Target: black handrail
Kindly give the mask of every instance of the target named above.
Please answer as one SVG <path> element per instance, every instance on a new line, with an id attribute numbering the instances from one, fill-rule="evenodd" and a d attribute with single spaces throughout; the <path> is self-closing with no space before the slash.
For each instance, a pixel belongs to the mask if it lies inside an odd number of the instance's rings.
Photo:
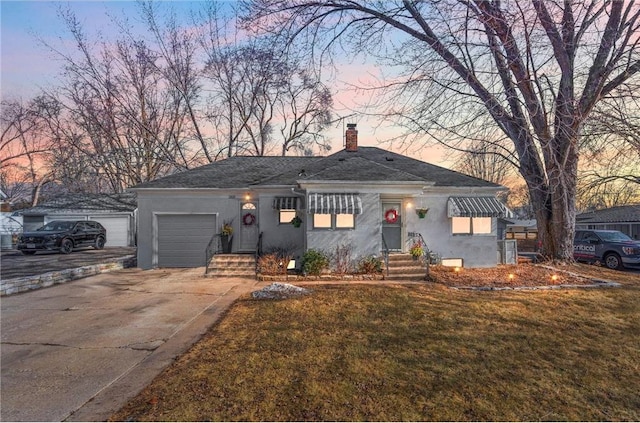
<path id="1" fill-rule="evenodd" d="M 221 235 L 220 233 L 213 235 L 208 244 L 205 251 L 205 275 L 207 275 L 209 270 L 209 265 L 210 261 L 214 255 L 222 252 L 222 248 Z"/>
<path id="2" fill-rule="evenodd" d="M 419 242 L 423 249 L 421 260 L 425 266 L 426 272 L 425 279 L 428 280 L 430 276 L 430 267 L 429 267 L 432 257 L 432 253 L 429 249 L 424 239 L 420 233 L 416 232 L 410 232 L 407 234 L 412 243 L 417 241 L 413 240 L 417 238 Z"/>
<path id="3" fill-rule="evenodd" d="M 384 264 L 385 262 L 386 275 L 389 276 L 389 250 L 383 233 L 382 236 L 383 252 Z"/>
<path id="4" fill-rule="evenodd" d="M 263 243 L 262 238 L 263 240 L 263 232 L 260 232 L 258 238 L 256 245 L 255 252 L 255 267 L 256 273 L 257 275 L 259 268 L 258 270 L 259 259 L 262 254 L 262 249 Z"/>

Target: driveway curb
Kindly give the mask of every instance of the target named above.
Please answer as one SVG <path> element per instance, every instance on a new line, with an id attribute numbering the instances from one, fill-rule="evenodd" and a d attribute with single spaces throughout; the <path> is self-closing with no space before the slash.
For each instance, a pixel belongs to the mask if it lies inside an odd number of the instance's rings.
<path id="1" fill-rule="evenodd" d="M 137 262 L 135 255 L 128 255 L 118 258 L 112 259 L 105 263 L 84 266 L 75 268 L 56 271 L 35 275 L 9 279 L 0 281 L 0 296 L 6 296 L 10 295 L 60 284 L 114 270 L 135 267 Z"/>

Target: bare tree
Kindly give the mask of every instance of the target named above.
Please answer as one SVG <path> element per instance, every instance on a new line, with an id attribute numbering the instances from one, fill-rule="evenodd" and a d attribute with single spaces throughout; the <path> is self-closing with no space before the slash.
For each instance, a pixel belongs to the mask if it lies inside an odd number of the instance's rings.
<path id="1" fill-rule="evenodd" d="M 0 145 L 0 158 L 2 166 L 7 166 L 17 159 L 25 158 L 28 160 L 35 155 L 41 154 L 47 152 L 49 147 L 45 140 L 38 137 L 39 133 L 42 128 L 42 123 L 38 109 L 38 99 L 33 99 L 26 104 L 20 100 L 3 100 L 1 104 L 0 122 L 1 126 Z"/>
<path id="2" fill-rule="evenodd" d="M 321 132 L 329 126 L 332 103 L 331 91 L 322 83 L 319 75 L 304 67 L 292 51 L 287 51 L 277 39 L 266 35 L 254 36 L 248 32 L 242 32 L 235 23 L 235 16 L 228 17 L 221 13 L 214 2 L 201 17 L 201 43 L 207 56 L 205 72 L 211 94 L 208 104 L 208 118 L 217 131 L 217 142 L 225 156 L 231 156 L 236 154 L 267 155 L 276 151 L 279 143 L 282 156 L 293 150 L 300 152 L 314 144 L 326 149 L 328 144 Z"/>
<path id="3" fill-rule="evenodd" d="M 199 60 L 200 49 L 198 37 L 190 28 L 184 29 L 180 28 L 175 13 L 171 12 L 163 25 L 159 21 L 159 8 L 157 3 L 140 1 L 141 13 L 155 42 L 157 54 L 163 60 L 153 62 L 166 81 L 173 89 L 183 105 L 189 125 L 185 130 L 185 135 L 189 138 L 188 143 L 192 140 L 198 145 L 191 157 L 187 158 L 184 154 L 184 148 L 176 150 L 182 154 L 181 158 L 186 168 L 193 164 L 199 164 L 215 161 L 215 156 L 212 151 L 211 140 L 201 125 L 205 121 L 200 101 L 203 93 L 203 67 Z M 123 30 L 128 31 L 127 27 L 123 25 Z M 215 3 L 206 7 L 215 7 Z M 135 35 L 129 37 L 135 40 Z M 199 156 L 205 156 L 203 161 Z"/>
<path id="4" fill-rule="evenodd" d="M 509 151 L 499 143 L 480 142 L 475 141 L 464 151 L 458 154 L 454 164 L 453 169 L 474 177 L 499 184 L 504 184 L 513 173 L 515 166 L 504 154 Z"/>
<path id="5" fill-rule="evenodd" d="M 640 100 L 632 95 L 624 95 L 624 91 L 630 88 L 622 85 L 611 95 L 598 104 L 585 126 L 584 135 L 581 139 L 581 166 L 579 166 L 579 179 L 577 197 L 577 205 L 579 210 L 593 209 L 611 207 L 640 201 Z M 622 95 L 617 93 L 622 91 Z"/>
<path id="6" fill-rule="evenodd" d="M 0 169 L 0 190 L 7 195 L 7 200 L 17 208 L 27 207 L 32 203 L 31 198 L 32 192 L 30 183 L 25 174 L 15 167 L 11 166 L 8 167 L 4 166 Z"/>
<path id="7" fill-rule="evenodd" d="M 406 72 L 387 85 L 387 109 L 390 116 L 396 117 L 416 134 L 428 134 L 442 140 L 446 136 L 474 138 L 487 127 L 488 118 L 511 140 L 519 171 L 527 184 L 537 220 L 543 253 L 553 259 L 572 260 L 579 144 L 583 126 L 596 105 L 620 86 L 637 83 L 637 74 L 640 69 L 638 45 L 639 7 L 631 2 L 571 1 L 558 2 L 539 0 L 509 2 L 478 0 L 355 2 L 347 0 L 316 1 L 300 0 L 282 1 L 256 0 L 248 4 L 251 19 L 271 31 L 287 31 L 291 37 L 308 36 L 316 48 L 325 49 L 342 40 L 356 50 L 365 51 Z"/>
<path id="8" fill-rule="evenodd" d="M 43 112 L 48 106 L 46 96 L 38 96 L 28 102 L 6 100 L 2 102 L 2 116 L 1 120 L 2 132 L 0 139 L 0 166 L 5 170 L 12 167 L 13 172 L 4 172 L 3 176 L 13 175 L 16 183 L 31 186 L 30 202 L 32 206 L 38 205 L 41 191 L 45 185 L 53 180 L 50 172 L 43 168 L 43 163 L 52 150 L 51 139 L 46 130 L 46 123 Z"/>
<path id="9" fill-rule="evenodd" d="M 129 186 L 164 175 L 175 169 L 188 167 L 187 148 L 182 135 L 188 112 L 184 106 L 183 95 L 166 83 L 158 69 L 160 58 L 144 41 L 123 38 L 110 45 L 104 43 L 97 48 L 90 43 L 77 19 L 71 11 L 67 10 L 60 12 L 77 46 L 76 55 L 55 50 L 65 62 L 65 76 L 68 82 L 60 90 L 59 101 L 72 122 L 82 129 L 82 133 L 58 138 L 66 147 L 76 150 L 96 164 L 98 171 L 109 182 L 109 192 L 120 192 Z"/>

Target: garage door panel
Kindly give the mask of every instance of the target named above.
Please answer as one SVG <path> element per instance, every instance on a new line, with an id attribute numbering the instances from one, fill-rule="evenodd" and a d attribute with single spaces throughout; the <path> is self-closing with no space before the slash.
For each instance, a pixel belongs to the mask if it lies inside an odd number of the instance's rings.
<path id="1" fill-rule="evenodd" d="M 157 215 L 157 235 L 158 267 L 199 267 L 205 265 L 205 251 L 209 241 L 216 231 L 216 216 L 212 214 L 178 214 L 174 215 Z"/>
<path id="2" fill-rule="evenodd" d="M 121 247 L 129 245 L 129 216 L 108 217 L 90 216 L 89 219 L 98 222 L 104 226 L 107 232 L 107 240 L 106 247 Z"/>

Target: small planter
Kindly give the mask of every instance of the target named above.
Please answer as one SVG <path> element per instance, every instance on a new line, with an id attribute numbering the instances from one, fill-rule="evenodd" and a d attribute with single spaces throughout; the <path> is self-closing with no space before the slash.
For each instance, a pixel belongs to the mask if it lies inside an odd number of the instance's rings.
<path id="1" fill-rule="evenodd" d="M 298 228 L 301 226 L 302 220 L 297 216 L 293 218 L 290 223 L 296 228 Z"/>
<path id="2" fill-rule="evenodd" d="M 427 213 L 429 209 L 427 208 L 417 208 L 416 211 L 416 213 L 420 219 L 421 219 L 425 218 Z"/>
<path id="3" fill-rule="evenodd" d="M 234 238 L 230 235 L 224 235 L 224 233 L 221 237 L 222 252 L 226 254 L 227 254 L 231 253 L 232 245 L 232 240 Z"/>

